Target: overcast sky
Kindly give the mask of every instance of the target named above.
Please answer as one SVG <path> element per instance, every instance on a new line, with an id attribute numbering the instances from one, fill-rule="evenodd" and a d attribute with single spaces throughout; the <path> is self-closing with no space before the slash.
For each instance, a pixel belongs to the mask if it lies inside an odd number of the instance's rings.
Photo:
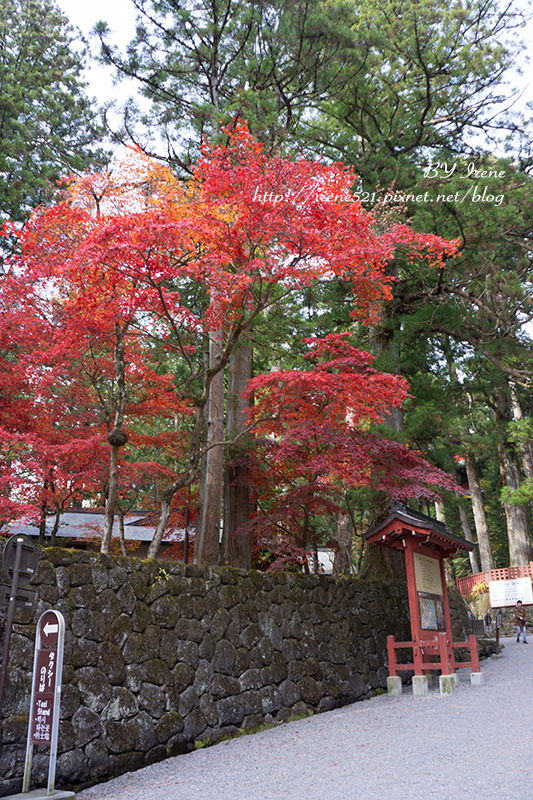
<path id="1" fill-rule="evenodd" d="M 114 39 L 120 43 L 125 43 L 129 41 L 134 30 L 135 18 L 135 10 L 131 0 L 91 0 L 85 4 L 79 0 L 55 0 L 56 4 L 63 10 L 66 16 L 87 35 L 99 20 L 107 21 L 114 34 Z"/>
<path id="2" fill-rule="evenodd" d="M 131 0 L 92 0 L 86 3 L 79 0 L 55 0 L 57 5 L 74 25 L 78 27 L 87 38 L 97 22 L 102 20 L 107 22 L 111 31 L 111 40 L 122 48 L 132 39 L 135 28 L 135 9 Z M 117 85 L 113 84 L 113 70 L 92 63 L 86 75 L 89 82 L 88 94 L 95 97 L 100 104 L 116 99 L 122 102 L 135 92 L 135 86 L 133 82 L 123 82 Z M 91 50 L 96 50 L 96 44 L 93 40 L 91 44 Z"/>

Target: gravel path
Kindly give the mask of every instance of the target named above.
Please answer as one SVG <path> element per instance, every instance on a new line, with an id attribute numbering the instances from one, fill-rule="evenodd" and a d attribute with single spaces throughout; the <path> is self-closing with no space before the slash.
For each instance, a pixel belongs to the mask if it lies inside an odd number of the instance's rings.
<path id="1" fill-rule="evenodd" d="M 77 800 L 283 800 L 455 800 L 461 798 L 489 800 L 529 800 L 533 795 L 533 739 L 531 735 L 531 700 L 533 692 L 533 640 L 528 646 L 506 638 L 503 658 L 483 661 L 484 686 L 470 686 L 470 670 L 461 671 L 458 687 L 452 696 L 440 696 L 437 690 L 424 697 L 413 697 L 409 689 L 400 697 L 379 696 L 372 699 L 170 759 L 78 793 Z"/>

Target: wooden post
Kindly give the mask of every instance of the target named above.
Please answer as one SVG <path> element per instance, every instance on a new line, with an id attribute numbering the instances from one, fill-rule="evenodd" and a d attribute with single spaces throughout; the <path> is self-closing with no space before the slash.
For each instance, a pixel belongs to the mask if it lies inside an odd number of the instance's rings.
<path id="1" fill-rule="evenodd" d="M 387 635 L 387 647 L 389 663 L 389 675 L 392 677 L 396 677 L 398 674 L 396 667 L 396 653 L 394 645 L 395 643 L 395 635 Z"/>
<path id="2" fill-rule="evenodd" d="M 478 643 L 475 634 L 471 634 L 469 637 L 469 644 L 471 652 L 471 657 L 472 671 L 476 673 L 480 671 L 480 664 L 478 647 Z"/>
<path id="3" fill-rule="evenodd" d="M 413 654 L 414 670 L 416 675 L 423 675 L 422 662 L 422 654 L 420 646 L 420 616 L 418 599 L 418 595 L 416 589 L 416 584 L 412 545 L 412 540 L 410 536 L 405 543 L 405 554 L 406 572 L 408 588 L 409 603 L 411 622 L 411 626 L 413 641 Z"/>
<path id="4" fill-rule="evenodd" d="M 441 556 L 439 560 L 440 564 L 440 569 L 442 588 L 442 599 L 446 630 L 447 646 L 447 670 L 445 674 L 455 673 L 455 657 L 453 645 L 453 637 L 451 616 L 450 612 L 446 578 L 444 560 Z"/>
<path id="5" fill-rule="evenodd" d="M 448 633 L 441 632 L 438 636 L 438 641 L 441 671 L 443 675 L 448 675 L 454 672 L 451 663 L 450 665 Z"/>

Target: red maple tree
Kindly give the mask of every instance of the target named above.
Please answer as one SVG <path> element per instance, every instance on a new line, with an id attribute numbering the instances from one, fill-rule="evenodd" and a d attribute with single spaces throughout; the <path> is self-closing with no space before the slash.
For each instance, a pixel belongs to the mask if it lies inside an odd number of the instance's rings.
<path id="1" fill-rule="evenodd" d="M 454 479 L 433 466 L 418 453 L 377 433 L 374 427 L 385 420 L 393 407 L 400 407 L 407 396 L 407 383 L 400 376 L 381 373 L 372 367 L 373 357 L 352 346 L 345 332 L 307 341 L 309 349 L 304 357 L 312 363 L 307 368 L 273 372 L 257 376 L 250 381 L 247 392 L 254 395 L 254 405 L 249 415 L 256 432 L 249 470 L 255 490 L 258 512 L 247 528 L 253 531 L 256 550 L 270 552 L 270 569 L 284 568 L 289 563 L 307 564 L 307 553 L 314 540 L 315 527 L 312 522 L 322 515 L 337 515 L 343 511 L 343 500 L 347 490 L 365 487 L 403 501 L 412 498 L 437 499 L 442 491 L 456 489 Z"/>
<path id="2" fill-rule="evenodd" d="M 68 186 L 64 204 L 38 211 L 19 236 L 19 252 L 2 287 L 2 309 L 18 296 L 18 328 L 3 313 L 0 327 L 6 348 L 17 355 L 8 362 L 8 393 L 21 423 L 13 422 L 11 434 L 29 441 L 36 428 L 39 405 L 48 403 L 51 418 L 47 436 L 59 426 L 67 444 L 83 439 L 110 448 L 106 492 L 109 523 L 120 500 L 119 475 L 127 476 L 126 464 L 146 464 L 146 470 L 157 476 L 161 511 L 149 555 L 156 555 L 178 493 L 196 481 L 204 454 L 209 478 L 199 504 L 211 508 L 206 492 L 223 477 L 209 467 L 210 459 L 226 445 L 211 411 L 223 392 L 224 371 L 244 341 L 263 325 L 267 310 L 282 315 L 286 298 L 319 283 L 342 279 L 353 289 L 353 315 L 363 322 L 373 321 L 382 302 L 391 296 L 391 279 L 385 269 L 399 248 L 411 259 L 428 259 L 436 265 L 455 253 L 456 244 L 397 225 L 384 232 L 351 192 L 357 177 L 347 166 L 267 155 L 243 123 L 226 130 L 226 144 L 206 146 L 189 184 L 179 184 L 168 170 L 138 155 L 140 166 L 131 167 L 113 183 L 107 175 L 88 176 Z M 402 381 L 372 372 L 368 355 L 352 352 L 341 357 L 341 342 L 331 339 L 314 346 L 316 356 L 322 347 L 335 355 L 329 366 L 309 370 L 307 396 L 324 399 L 328 381 L 337 386 L 338 401 L 329 393 L 327 413 L 337 420 L 328 435 L 344 435 L 344 467 L 314 465 L 322 483 L 333 487 L 347 475 L 351 482 L 361 481 L 387 445 L 375 446 L 369 429 L 406 390 Z M 284 388 L 284 423 L 301 437 L 302 464 L 307 440 L 314 443 L 320 423 L 311 400 L 306 401 L 306 417 L 289 417 L 291 391 L 297 391 L 297 376 L 276 372 Z M 200 562 L 217 560 L 220 516 L 216 508 L 209 524 L 202 524 L 195 557 Z M 399 455 L 388 475 L 384 457 L 381 486 L 401 485 L 407 475 L 407 462 L 398 473 Z M 268 389 L 270 403 L 277 393 L 265 376 L 252 385 L 259 396 Z M 299 460 L 287 449 L 284 461 L 292 470 Z"/>

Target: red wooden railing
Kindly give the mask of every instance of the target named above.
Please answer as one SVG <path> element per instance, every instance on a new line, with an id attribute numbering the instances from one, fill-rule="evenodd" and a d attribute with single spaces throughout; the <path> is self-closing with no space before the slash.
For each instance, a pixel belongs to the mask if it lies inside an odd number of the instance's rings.
<path id="1" fill-rule="evenodd" d="M 527 565 L 494 569 L 457 579 L 456 583 L 459 590 L 463 596 L 467 596 L 471 595 L 476 585 L 490 581 L 501 580 L 505 580 L 522 577 L 529 577 L 533 578 L 533 561 Z"/>
<path id="2" fill-rule="evenodd" d="M 480 665 L 477 638 L 474 634 L 470 635 L 468 641 L 460 642 L 454 642 L 448 639 L 446 633 L 438 633 L 433 639 L 423 640 L 417 638 L 413 641 L 403 642 L 396 642 L 394 635 L 388 635 L 387 640 L 387 645 L 389 661 L 389 676 L 397 676 L 399 671 L 413 671 L 417 675 L 427 674 L 433 670 L 440 670 L 443 675 L 454 674 L 457 668 L 471 668 L 473 672 L 480 673 Z M 396 649 L 411 649 L 413 653 L 413 663 L 397 663 Z M 457 648 L 470 649 L 471 656 L 469 661 L 459 662 L 455 660 L 455 652 Z"/>

